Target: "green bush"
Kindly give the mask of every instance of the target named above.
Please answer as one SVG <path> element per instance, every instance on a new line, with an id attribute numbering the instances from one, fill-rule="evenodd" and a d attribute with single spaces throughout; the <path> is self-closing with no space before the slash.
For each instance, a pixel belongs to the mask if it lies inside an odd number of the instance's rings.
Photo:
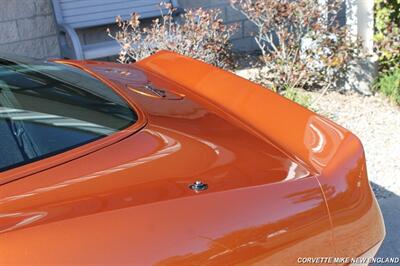
<path id="1" fill-rule="evenodd" d="M 379 57 L 379 67 L 381 72 L 389 72 L 400 67 L 400 0 L 375 0 L 375 33 L 374 37 L 375 45 L 375 50 Z"/>
<path id="2" fill-rule="evenodd" d="M 304 93 L 299 89 L 287 86 L 284 87 L 286 87 L 282 94 L 283 94 L 283 96 L 303 106 L 307 108 L 310 108 L 311 104 L 311 100 L 310 96 L 309 96 Z"/>
<path id="3" fill-rule="evenodd" d="M 391 99 L 391 101 L 395 103 L 400 105 L 400 68 L 396 68 L 395 70 L 388 72 L 384 73 L 380 76 L 376 85 L 376 88 Z"/>

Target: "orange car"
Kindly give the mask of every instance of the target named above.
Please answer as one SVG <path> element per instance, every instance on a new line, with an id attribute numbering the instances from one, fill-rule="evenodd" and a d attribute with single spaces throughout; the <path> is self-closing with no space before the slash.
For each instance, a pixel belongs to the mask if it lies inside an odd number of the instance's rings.
<path id="1" fill-rule="evenodd" d="M 21 62 L 14 59 L 0 58 L 0 265 L 45 264 L 208 265 L 254 264 L 259 265 L 331 264 L 344 265 L 360 262 L 368 263 L 368 259 L 376 254 L 385 234 L 381 213 L 368 181 L 363 149 L 359 139 L 346 129 L 274 93 L 235 75 L 198 61 L 170 52 L 160 52 L 135 64 L 129 65 L 90 61 Z"/>

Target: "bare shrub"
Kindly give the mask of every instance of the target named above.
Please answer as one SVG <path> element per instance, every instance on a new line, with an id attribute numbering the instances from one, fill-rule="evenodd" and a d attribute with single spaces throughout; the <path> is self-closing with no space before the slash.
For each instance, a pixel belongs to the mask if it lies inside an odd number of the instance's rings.
<path id="1" fill-rule="evenodd" d="M 276 91 L 283 91 L 289 88 L 324 89 L 326 90 L 343 78 L 348 70 L 353 59 L 360 55 L 359 42 L 351 41 L 347 33 L 347 26 L 339 26 L 338 13 L 342 1 L 336 0 L 231 0 L 232 7 L 242 13 L 253 23 L 257 26 L 257 31 L 254 37 L 262 53 L 262 59 L 263 67 L 259 74 L 260 81 L 265 85 Z"/>
<path id="2" fill-rule="evenodd" d="M 129 21 L 123 21 L 121 17 L 117 17 L 116 22 L 121 30 L 113 36 L 108 29 L 109 35 L 120 43 L 121 49 L 118 60 L 122 63 L 127 63 L 137 61 L 150 55 L 160 50 L 169 50 L 204 61 L 219 67 L 226 68 L 231 65 L 230 49 L 231 47 L 230 38 L 237 28 L 236 25 L 225 25 L 220 17 L 221 10 L 217 9 L 209 9 L 205 10 L 201 8 L 186 11 L 178 20 L 173 16 L 174 10 L 170 4 L 163 3 L 162 5 L 167 8 L 168 12 L 157 19 L 153 20 L 149 27 L 141 27 L 139 18 L 140 14 L 133 13 Z"/>

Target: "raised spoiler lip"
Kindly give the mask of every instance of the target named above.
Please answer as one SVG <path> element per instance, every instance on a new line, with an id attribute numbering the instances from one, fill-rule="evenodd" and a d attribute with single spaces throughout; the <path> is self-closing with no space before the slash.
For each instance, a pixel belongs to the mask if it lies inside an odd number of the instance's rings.
<path id="1" fill-rule="evenodd" d="M 354 141 L 359 143 L 362 148 L 358 138 L 349 131 L 329 120 L 273 92 L 234 74 L 202 62 L 168 51 L 161 51 L 134 64 L 142 70 L 163 79 L 171 81 L 179 85 L 189 92 L 200 97 L 240 122 L 245 127 L 252 132 L 272 144 L 288 156 L 304 166 L 314 175 L 320 175 L 326 167 L 336 159 L 335 155 L 341 148 L 344 143 L 347 145 Z"/>
<path id="2" fill-rule="evenodd" d="M 305 167 L 318 182 L 325 201 L 332 230 L 332 235 L 337 257 L 356 257 L 362 254 L 374 254 L 384 238 L 385 230 L 382 215 L 369 183 L 367 175 L 364 150 L 359 139 L 348 130 L 321 116 L 273 92 L 234 74 L 193 59 L 172 52 L 162 51 L 134 64 L 149 76 L 153 75 L 162 80 L 167 80 L 176 84 L 184 90 L 185 94 L 200 98 L 204 101 L 225 114 L 248 130 L 275 146 L 293 160 Z M 359 239 L 359 244 L 354 246 L 347 244 L 355 240 Z"/>

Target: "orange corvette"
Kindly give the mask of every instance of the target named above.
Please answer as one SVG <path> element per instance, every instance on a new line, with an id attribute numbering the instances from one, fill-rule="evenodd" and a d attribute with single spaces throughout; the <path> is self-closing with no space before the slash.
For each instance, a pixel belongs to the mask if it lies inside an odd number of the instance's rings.
<path id="1" fill-rule="evenodd" d="M 195 60 L 169 52 L 160 52 L 135 64 L 129 65 L 90 61 L 21 62 L 15 59 L 0 58 L 0 264 L 15 265 L 93 264 L 116 265 L 220 265 L 244 264 L 267 265 L 325 264 L 348 265 L 357 262 L 369 263 L 367 259 L 375 255 L 386 234 L 381 213 L 368 181 L 363 149 L 359 139 L 346 129 L 276 94 L 240 77 Z"/>

